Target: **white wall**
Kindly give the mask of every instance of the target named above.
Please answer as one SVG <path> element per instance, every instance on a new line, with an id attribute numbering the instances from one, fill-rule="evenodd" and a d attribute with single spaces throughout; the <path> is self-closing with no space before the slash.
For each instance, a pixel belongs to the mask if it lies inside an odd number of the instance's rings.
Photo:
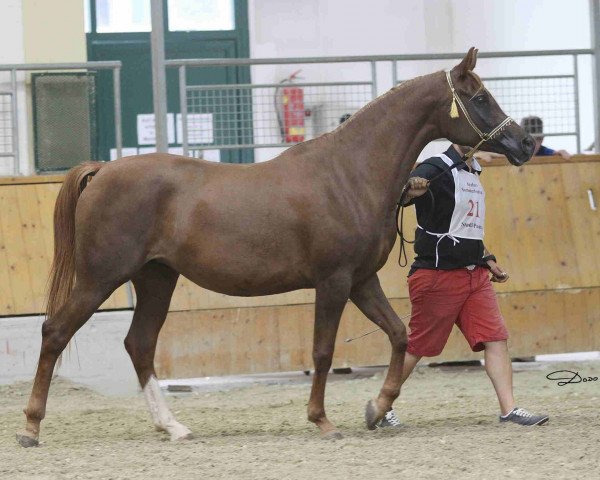
<path id="1" fill-rule="evenodd" d="M 249 0 L 250 32 L 250 51 L 252 57 L 326 56 L 419 53 L 465 52 L 472 44 L 486 51 L 586 48 L 590 45 L 588 0 L 355 0 Z M 0 5 L 0 63 L 19 63 L 32 58 L 43 60 L 37 53 L 43 51 L 33 32 L 40 13 L 41 0 L 1 0 Z M 252 78 L 255 83 L 274 83 L 300 68 L 306 81 L 366 80 L 370 77 L 368 65 L 336 64 L 332 66 L 314 65 L 265 66 L 252 68 Z M 494 75 L 508 71 L 515 74 L 571 72 L 570 58 L 554 59 L 479 60 L 478 72 L 483 75 Z M 588 58 L 580 58 L 581 127 L 584 147 L 593 141 L 593 127 L 591 79 L 591 63 Z M 85 52 L 82 17 L 82 0 L 70 0 L 59 3 L 69 15 L 56 12 L 57 20 L 68 18 L 68 22 L 77 24 L 72 35 L 75 52 Z M 28 158 L 29 148 L 25 93 L 21 84 L 19 95 L 21 173 L 31 173 L 32 167 Z M 455 62 L 405 62 L 399 65 L 399 78 L 407 78 L 452 66 Z M 381 64 L 378 68 L 378 92 L 382 93 L 392 86 L 390 64 Z M 547 142 L 550 146 L 574 148 L 573 139 L 549 138 Z M 0 157 L 0 174 L 12 174 L 12 160 Z M 258 150 L 255 158 L 260 161 L 270 158 L 279 150 Z M 58 58 L 72 54 L 63 48 L 54 48 L 55 42 L 51 42 Z M 24 51 L 24 37 L 28 39 L 30 54 Z M 9 77 L 0 73 L 0 88 Z M 442 147 L 427 148 L 426 153 Z"/>
<path id="2" fill-rule="evenodd" d="M 454 51 L 460 51 L 470 44 L 476 45 L 483 50 L 509 51 L 514 50 L 545 50 L 587 48 L 590 46 L 589 20 L 589 4 L 587 0 L 451 0 L 453 13 L 452 18 L 453 23 L 452 36 L 448 39 Z M 449 3 L 439 0 L 424 2 L 430 5 L 437 3 Z"/>
<path id="3" fill-rule="evenodd" d="M 482 51 L 509 51 L 590 48 L 588 0 L 408 0 L 302 0 L 249 0 L 250 28 L 250 53 L 253 58 L 422 53 L 464 52 L 471 46 L 476 46 Z M 332 68 L 308 65 L 252 67 L 252 80 L 256 83 L 278 82 L 300 67 L 305 81 L 330 81 L 368 78 L 368 65 L 337 64 Z M 571 58 L 550 59 L 479 60 L 478 72 L 485 76 L 511 73 L 517 75 L 548 73 L 571 73 Z M 583 101 L 581 110 L 583 143 L 587 146 L 593 139 L 593 119 L 591 105 L 591 67 L 588 59 L 581 58 L 579 64 L 582 81 L 579 86 Z M 399 78 L 408 78 L 455 65 L 455 61 L 407 62 L 399 65 Z M 381 94 L 391 86 L 391 70 L 387 64 L 378 67 L 378 89 Z M 256 160 L 269 159 L 279 150 L 257 150 Z M 559 139 L 568 145 L 555 145 L 575 149 L 574 139 Z M 443 147 L 437 146 L 426 148 L 426 153 Z"/>
<path id="4" fill-rule="evenodd" d="M 22 22 L 22 15 L 21 0 L 3 0 L 0 15 L 0 63 L 19 63 L 23 61 L 24 57 Z"/>
<path id="5" fill-rule="evenodd" d="M 23 63 L 24 58 L 22 10 L 21 0 L 3 0 L 0 7 L 0 64 Z M 9 157 L 0 157 L 0 175 L 11 175 L 13 172 L 13 159 Z M 18 88 L 19 112 L 25 112 L 26 108 L 24 85 L 21 82 Z M 5 91 L 10 90 L 10 76 L 6 73 L 0 72 L 0 91 Z M 27 136 L 24 132 L 19 138 L 20 150 L 27 152 Z M 27 128 L 27 122 L 24 115 L 19 115 L 20 130 L 26 132 Z"/>
<path id="6" fill-rule="evenodd" d="M 376 0 L 368 2 L 361 0 L 304 0 L 299 2 L 291 0 L 250 0 L 249 7 L 251 14 L 250 28 L 251 32 L 251 56 L 256 57 L 358 55 L 412 53 L 415 46 L 422 46 L 426 43 L 424 15 L 425 2 L 421 1 Z"/>
<path id="7" fill-rule="evenodd" d="M 87 385 L 106 395 L 131 395 L 136 393 L 139 388 L 134 368 L 124 347 L 123 342 L 131 323 L 133 311 L 101 312 L 95 314 L 77 333 L 63 354 L 61 366 L 56 370 L 56 374 L 75 382 Z M 0 385 L 21 381 L 31 381 L 36 371 L 41 343 L 41 327 L 45 317 L 34 317 L 0 318 L 0 343 L 3 347 L 0 351 Z"/>

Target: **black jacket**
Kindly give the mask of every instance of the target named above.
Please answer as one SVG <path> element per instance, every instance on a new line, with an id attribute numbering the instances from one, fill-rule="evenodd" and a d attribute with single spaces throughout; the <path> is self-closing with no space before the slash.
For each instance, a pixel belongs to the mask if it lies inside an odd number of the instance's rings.
<path id="1" fill-rule="evenodd" d="M 455 205 L 455 182 L 447 164 L 438 157 L 431 157 L 420 164 L 414 169 L 410 176 L 431 179 L 442 172 L 447 171 L 431 183 L 429 188 L 434 197 L 433 212 L 431 195 L 427 193 L 412 200 L 409 204 L 415 204 L 418 224 L 425 230 L 417 228 L 415 234 L 416 241 L 414 247 L 416 257 L 409 274 L 420 268 L 436 269 L 436 245 L 438 241 L 438 237 L 428 234 L 424 230 L 437 233 L 444 233 L 448 232 Z M 483 260 L 484 250 L 483 240 L 462 239 L 456 245 L 452 239 L 445 237 L 440 242 L 438 246 L 438 253 L 439 257 L 437 269 L 448 270 L 460 268 L 470 265 L 478 265 L 487 266 Z M 455 163 L 461 162 L 461 155 L 451 146 L 443 153 Z M 464 163 L 457 170 L 468 168 Z"/>

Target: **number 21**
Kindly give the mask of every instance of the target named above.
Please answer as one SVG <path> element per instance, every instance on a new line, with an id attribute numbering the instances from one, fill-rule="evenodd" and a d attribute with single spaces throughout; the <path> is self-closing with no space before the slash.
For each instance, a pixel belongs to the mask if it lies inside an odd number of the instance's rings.
<path id="1" fill-rule="evenodd" d="M 474 216 L 474 209 L 475 211 L 475 217 L 479 218 L 479 202 L 474 202 L 473 200 L 469 200 L 468 203 L 469 203 L 471 207 L 467 215 L 468 216 Z"/>

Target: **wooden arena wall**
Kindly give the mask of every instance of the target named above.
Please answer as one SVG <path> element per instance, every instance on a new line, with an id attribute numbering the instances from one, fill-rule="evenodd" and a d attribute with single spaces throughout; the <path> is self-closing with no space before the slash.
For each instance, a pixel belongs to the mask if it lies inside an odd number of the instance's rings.
<path id="1" fill-rule="evenodd" d="M 497 286 L 500 305 L 510 330 L 512 355 L 523 356 L 544 353 L 600 349 L 600 213 L 590 208 L 588 189 L 600 200 L 600 156 L 577 156 L 569 162 L 556 158 L 534 159 L 525 167 L 509 167 L 505 161 L 495 161 L 486 167 L 482 179 L 486 189 L 486 244 L 511 276 L 510 282 Z M 276 296 L 250 298 L 230 297 L 203 290 L 180 277 L 157 351 L 157 368 L 161 376 L 180 377 L 251 372 L 282 371 L 312 368 L 313 291 L 304 290 Z M 60 186 L 61 177 L 31 177 L 0 180 L 0 316 L 42 312 L 45 283 L 52 255 L 52 213 L 54 200 Z M 386 364 L 389 359 L 389 346 L 385 335 L 379 332 L 352 343 L 345 343 L 344 339 L 371 330 L 373 326 L 352 304 L 348 304 L 343 316 L 334 359 L 334 366 Z M 406 276 L 408 269 L 398 267 L 398 248 L 397 244 L 380 276 L 386 293 L 399 316 L 409 312 Z M 455 328 L 445 352 L 437 359 L 450 360 L 476 358 Z M 132 308 L 130 293 L 126 285 L 115 293 L 102 308 Z M 406 224 L 411 237 L 414 227 L 414 211 L 409 208 Z"/>
<path id="2" fill-rule="evenodd" d="M 44 312 L 46 286 L 53 255 L 53 218 L 54 204 L 64 176 L 36 176 L 34 177 L 0 177 L 0 316 L 35 314 Z M 102 309 L 114 309 L 131 308 L 130 296 L 127 291 L 128 286 L 122 286 L 103 304 Z"/>

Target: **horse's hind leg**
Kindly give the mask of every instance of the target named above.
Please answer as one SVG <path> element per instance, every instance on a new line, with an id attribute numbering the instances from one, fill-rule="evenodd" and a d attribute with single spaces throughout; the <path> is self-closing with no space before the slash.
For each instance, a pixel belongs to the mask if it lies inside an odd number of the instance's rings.
<path id="1" fill-rule="evenodd" d="M 156 428 L 170 434 L 172 440 L 188 439 L 192 437 L 192 433 L 189 429 L 178 422 L 170 411 L 162 394 L 154 371 L 154 359 L 158 336 L 165 320 L 170 302 L 179 274 L 169 267 L 158 263 L 152 262 L 145 265 L 142 269 L 132 280 L 136 290 L 137 302 L 131 327 L 125 339 L 125 347 L 131 358 Z"/>
<path id="2" fill-rule="evenodd" d="M 102 303 L 111 293 L 113 289 L 102 289 L 87 282 L 79 281 L 66 302 L 57 313 L 43 323 L 42 332 L 42 343 L 36 375 L 28 405 L 24 411 L 27 418 L 25 431 L 17 435 L 17 440 L 23 447 L 37 446 L 39 439 L 40 424 L 45 415 L 47 398 L 53 372 L 57 359 L 73 336 L 86 322 Z"/>
<path id="3" fill-rule="evenodd" d="M 368 402 L 365 414 L 367 428 L 374 429 L 377 423 L 392 406 L 393 401 L 399 396 L 403 366 L 407 343 L 407 334 L 405 326 L 393 310 L 380 285 L 377 275 L 374 275 L 365 282 L 353 287 L 350 298 L 361 311 L 372 321 L 380 327 L 388 335 L 392 348 L 392 354 L 387 375 L 378 397 Z"/>

